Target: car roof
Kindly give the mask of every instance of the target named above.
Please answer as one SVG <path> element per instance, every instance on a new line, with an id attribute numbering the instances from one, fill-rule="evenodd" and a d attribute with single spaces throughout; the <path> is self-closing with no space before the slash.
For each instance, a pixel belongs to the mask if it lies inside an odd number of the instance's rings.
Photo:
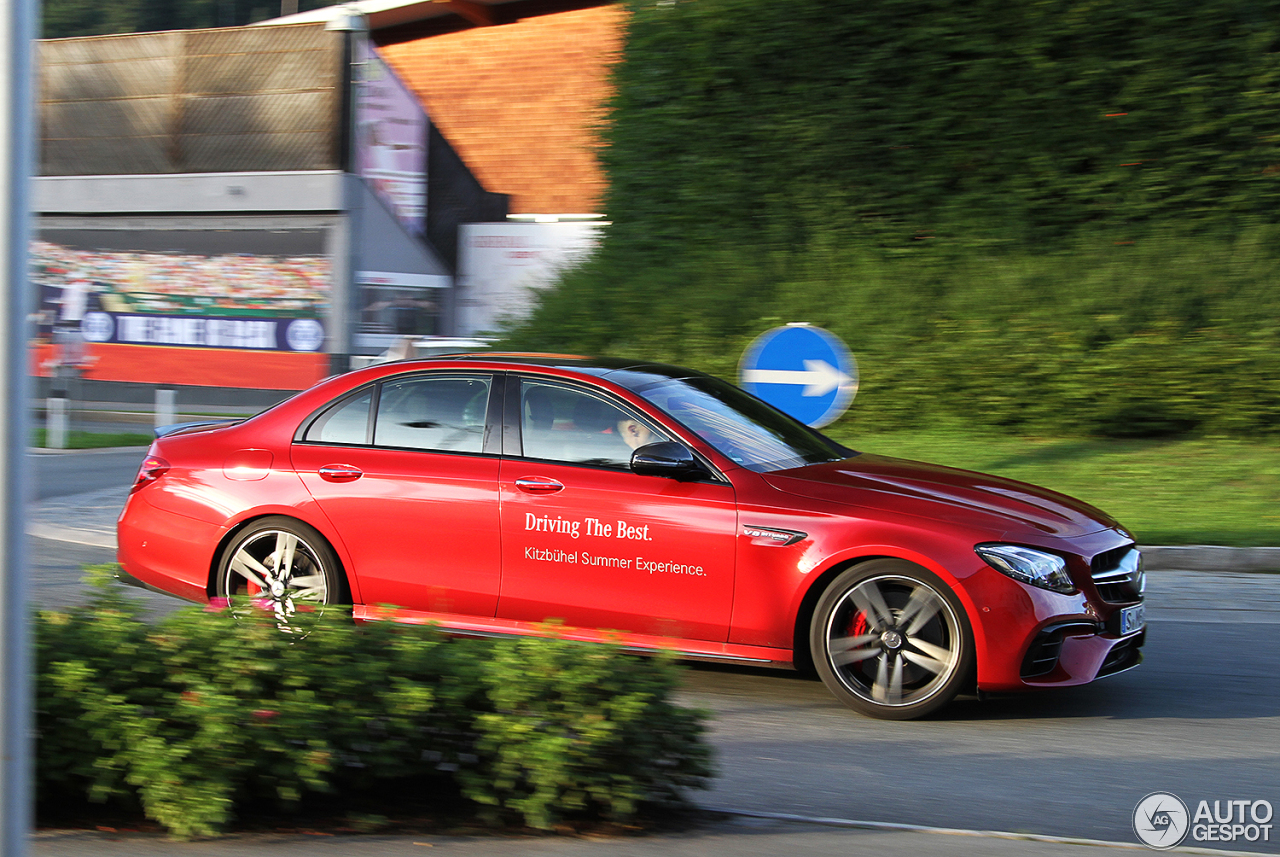
<path id="1" fill-rule="evenodd" d="M 504 364 L 515 370 L 523 367 L 560 369 L 610 380 L 624 387 L 633 388 L 645 379 L 654 380 L 705 377 L 705 373 L 683 367 L 636 359 L 597 357 L 577 355 L 539 353 L 504 353 L 482 352 L 480 353 L 443 355 L 423 360 L 405 361 L 405 364 L 447 364 L 462 361 L 489 364 Z"/>

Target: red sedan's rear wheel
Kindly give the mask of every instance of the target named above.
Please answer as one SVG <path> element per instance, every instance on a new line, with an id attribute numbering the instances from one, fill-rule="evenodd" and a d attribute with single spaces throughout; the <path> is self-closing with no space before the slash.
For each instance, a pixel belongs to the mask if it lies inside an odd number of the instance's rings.
<path id="1" fill-rule="evenodd" d="M 973 671 L 973 642 L 967 617 L 951 589 L 928 570 L 902 560 L 884 559 L 863 563 L 838 576 L 819 600 L 811 625 L 810 639 L 816 670 L 829 689 L 846 705 L 865 714 L 884 719 L 910 719 L 927 715 L 952 701 Z"/>
<path id="2" fill-rule="evenodd" d="M 233 600 L 233 609 L 240 610 L 256 606 L 273 612 L 280 630 L 290 633 L 303 633 L 307 618 L 322 614 L 325 606 L 343 602 L 342 576 L 336 556 L 324 538 L 313 528 L 297 520 L 281 516 L 272 516 L 255 521 L 235 536 L 222 553 L 216 579 L 217 596 Z"/>

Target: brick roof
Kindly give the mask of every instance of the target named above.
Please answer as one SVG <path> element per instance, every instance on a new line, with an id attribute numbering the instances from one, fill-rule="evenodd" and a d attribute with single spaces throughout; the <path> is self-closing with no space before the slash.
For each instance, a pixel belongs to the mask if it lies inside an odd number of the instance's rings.
<path id="1" fill-rule="evenodd" d="M 380 52 L 423 102 L 430 116 L 487 190 L 510 194 L 510 213 L 599 213 L 605 184 L 595 154 L 595 127 L 604 116 L 605 103 L 611 93 L 607 72 L 621 51 L 625 13 L 621 5 L 608 6 L 541 16 L 505 25 L 467 30 L 380 47 Z"/>

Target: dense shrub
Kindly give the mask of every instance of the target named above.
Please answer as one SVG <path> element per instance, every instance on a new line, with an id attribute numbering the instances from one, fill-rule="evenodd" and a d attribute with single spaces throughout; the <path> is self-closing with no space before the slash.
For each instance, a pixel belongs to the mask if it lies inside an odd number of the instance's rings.
<path id="1" fill-rule="evenodd" d="M 605 651 L 584 651 L 581 645 L 528 638 L 495 647 L 480 679 L 491 707 L 476 716 L 476 753 L 487 762 L 484 767 L 468 767 L 459 773 L 470 797 L 489 806 L 514 808 L 533 826 L 548 827 L 558 814 L 592 812 L 611 818 L 631 818 L 644 800 L 678 801 L 685 789 L 701 787 L 707 775 L 706 760 L 695 743 L 701 731 L 698 714 L 670 703 L 671 672 L 650 662 Z"/>
<path id="2" fill-rule="evenodd" d="M 43 803 L 71 795 L 133 803 L 177 836 L 211 835 L 226 827 L 240 808 L 271 803 L 286 812 L 318 794 L 354 794 L 374 786 L 437 772 L 458 792 L 500 814 L 540 828 L 571 818 L 631 819 L 643 801 L 678 801 L 687 788 L 702 787 L 710 774 L 708 747 L 701 742 L 703 713 L 674 706 L 668 698 L 678 679 L 673 663 L 663 658 L 639 659 L 611 647 L 576 644 L 555 638 L 506 641 L 451 640 L 430 629 L 383 622 L 357 626 L 330 613 L 302 640 L 281 633 L 267 617 L 237 621 L 224 611 L 185 610 L 153 626 L 142 621 L 131 603 L 104 582 L 88 606 L 38 614 L 37 792 Z"/>
<path id="3" fill-rule="evenodd" d="M 995 430 L 1118 437 L 1171 435 L 1190 431 L 1247 436 L 1280 433 L 1280 242 L 1280 230 L 1269 226 L 1229 238 L 1154 233 L 1122 245 L 1100 238 L 1079 238 L 1060 250 L 1038 254 L 1016 249 L 944 246 L 903 254 L 857 244 L 809 249 L 788 260 L 710 253 L 695 260 L 678 255 L 645 271 L 614 271 L 606 257 L 570 274 L 543 296 L 539 312 L 508 336 L 512 347 L 639 357 L 685 364 L 732 380 L 749 339 L 773 325 L 803 320 L 829 328 L 845 340 L 860 364 L 861 386 L 845 426 L 880 428 L 962 424 Z"/>

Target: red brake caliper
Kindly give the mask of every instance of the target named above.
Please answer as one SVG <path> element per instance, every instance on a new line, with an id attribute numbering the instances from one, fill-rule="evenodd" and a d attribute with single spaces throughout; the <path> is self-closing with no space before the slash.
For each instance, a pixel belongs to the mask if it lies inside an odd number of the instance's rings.
<path id="1" fill-rule="evenodd" d="M 859 611 L 853 618 L 848 636 L 858 636 L 866 634 L 868 630 L 867 616 L 865 611 Z"/>

